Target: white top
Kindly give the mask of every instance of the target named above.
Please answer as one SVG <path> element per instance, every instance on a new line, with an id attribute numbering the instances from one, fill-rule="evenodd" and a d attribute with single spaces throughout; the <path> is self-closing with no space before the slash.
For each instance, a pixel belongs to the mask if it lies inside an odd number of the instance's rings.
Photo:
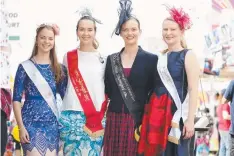
<path id="1" fill-rule="evenodd" d="M 101 110 L 102 103 L 104 102 L 105 98 L 104 78 L 104 74 L 106 62 L 106 57 L 101 56 L 99 52 L 85 52 L 79 51 L 78 54 L 78 67 L 81 74 L 83 78 L 90 95 L 93 102 L 97 111 Z M 68 76 L 68 84 L 66 92 L 64 97 L 63 102 L 62 110 L 68 110 L 83 111 L 82 107 L 74 89 L 70 79 L 70 76 Z M 67 68 L 67 54 L 65 54 L 63 63 Z M 100 58 L 101 57 L 102 57 L 105 63 L 101 63 Z"/>

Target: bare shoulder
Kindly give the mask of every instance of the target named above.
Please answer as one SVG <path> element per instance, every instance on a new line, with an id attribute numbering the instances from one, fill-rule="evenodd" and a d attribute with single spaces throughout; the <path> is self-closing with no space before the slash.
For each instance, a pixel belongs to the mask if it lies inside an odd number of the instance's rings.
<path id="1" fill-rule="evenodd" d="M 197 64 L 198 63 L 197 56 L 194 51 L 190 50 L 189 49 L 185 57 L 185 64 L 192 64 L 196 63 Z"/>
<path id="2" fill-rule="evenodd" d="M 194 51 L 190 49 L 187 51 L 186 57 L 185 55 L 185 58 L 195 58 L 196 60 L 197 57 Z"/>

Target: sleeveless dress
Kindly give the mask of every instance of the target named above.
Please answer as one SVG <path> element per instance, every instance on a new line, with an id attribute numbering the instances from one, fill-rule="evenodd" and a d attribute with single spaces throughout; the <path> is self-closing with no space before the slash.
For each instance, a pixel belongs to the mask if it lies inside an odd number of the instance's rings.
<path id="1" fill-rule="evenodd" d="M 141 156 L 189 156 L 189 147 L 190 139 L 184 140 L 182 137 L 180 140 L 180 144 L 178 145 L 168 141 L 168 135 L 170 131 L 171 121 L 174 113 L 176 112 L 177 108 L 173 100 L 168 91 L 164 85 L 157 71 L 156 70 L 155 77 L 155 88 L 150 98 L 149 103 L 145 107 L 145 111 L 141 130 L 141 134 L 138 149 L 138 155 Z M 170 74 L 173 80 L 182 103 L 185 99 L 188 89 L 187 76 L 185 70 L 185 57 L 188 50 L 186 49 L 179 52 L 170 52 L 168 55 L 168 64 L 167 66 Z M 183 122 L 181 118 L 180 123 L 180 129 L 182 130 L 183 126 Z M 164 147 L 163 144 L 163 140 L 164 142 Z"/>

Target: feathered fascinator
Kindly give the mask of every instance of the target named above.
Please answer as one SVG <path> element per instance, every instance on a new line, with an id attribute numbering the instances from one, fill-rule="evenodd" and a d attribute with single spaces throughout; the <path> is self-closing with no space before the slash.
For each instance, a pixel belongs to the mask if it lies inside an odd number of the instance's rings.
<path id="1" fill-rule="evenodd" d="M 113 33 L 116 33 L 114 34 L 119 35 L 120 33 L 121 28 L 122 24 L 128 20 L 130 18 L 134 16 L 131 14 L 132 10 L 131 4 L 132 6 L 132 1 L 130 0 L 121 0 L 119 1 L 120 5 L 120 6 L 119 10 L 118 8 L 119 20 L 115 29 Z"/>
<path id="2" fill-rule="evenodd" d="M 87 8 L 83 8 L 83 10 L 82 8 L 80 12 L 79 9 L 77 12 L 76 10 L 76 14 L 78 11 L 81 17 L 81 19 L 87 17 L 91 18 L 92 20 L 100 24 L 101 24 L 103 23 L 99 20 L 93 17 L 91 10 Z"/>
<path id="3" fill-rule="evenodd" d="M 183 30 L 187 30 L 191 28 L 192 24 L 191 20 L 188 14 L 184 12 L 183 8 L 178 8 L 166 6 L 168 11 L 169 11 L 171 18 L 177 23 L 178 23 L 182 31 Z"/>
<path id="4" fill-rule="evenodd" d="M 44 24 L 40 24 L 37 28 L 36 31 L 38 32 L 39 29 L 45 27 L 52 27 L 52 28 L 54 31 L 56 36 L 60 34 L 60 29 L 57 24 L 53 23 L 42 23 Z"/>

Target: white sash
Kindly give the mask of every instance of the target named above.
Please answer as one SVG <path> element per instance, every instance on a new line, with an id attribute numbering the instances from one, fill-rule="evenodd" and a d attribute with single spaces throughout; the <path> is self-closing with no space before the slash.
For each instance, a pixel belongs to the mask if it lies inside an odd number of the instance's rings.
<path id="1" fill-rule="evenodd" d="M 37 88 L 40 93 L 51 109 L 52 110 L 54 114 L 57 118 L 58 120 L 59 114 L 58 108 L 57 106 L 56 99 L 51 88 L 45 79 L 41 74 L 40 72 L 33 63 L 29 60 L 22 62 L 22 65 L 26 72 L 29 77 Z"/>
<path id="2" fill-rule="evenodd" d="M 169 72 L 167 67 L 168 59 L 168 55 L 166 54 L 162 54 L 160 55 L 159 56 L 159 61 L 158 59 L 157 69 L 160 77 L 164 85 L 167 89 L 174 101 L 176 105 L 177 109 L 173 117 L 171 126 L 172 126 L 171 130 L 169 134 L 168 139 L 170 141 L 178 144 L 181 134 L 181 132 L 179 128 L 179 123 L 181 116 L 184 122 L 186 120 L 188 116 L 189 102 L 189 97 L 188 93 L 182 105 L 182 103 L 178 94 L 176 87 L 172 78 Z"/>

